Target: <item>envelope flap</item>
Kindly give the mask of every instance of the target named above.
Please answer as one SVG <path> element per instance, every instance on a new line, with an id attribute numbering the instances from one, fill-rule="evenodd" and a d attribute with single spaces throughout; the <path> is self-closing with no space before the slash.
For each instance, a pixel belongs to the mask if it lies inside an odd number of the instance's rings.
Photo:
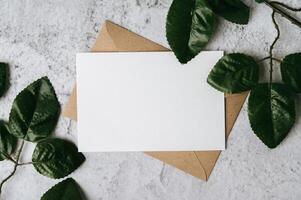
<path id="1" fill-rule="evenodd" d="M 169 51 L 168 49 L 152 41 L 145 38 L 122 27 L 114 23 L 106 20 L 103 26 L 97 39 L 96 40 L 94 45 L 91 49 L 92 52 L 132 52 L 138 51 L 136 52 L 143 51 Z M 73 120 L 77 120 L 77 108 L 76 89 L 76 85 L 72 91 L 70 96 L 65 106 L 64 105 L 63 116 L 67 117 Z"/>
<path id="2" fill-rule="evenodd" d="M 100 36 L 96 41 L 94 45 L 91 50 L 93 52 L 103 52 L 108 51 L 108 52 L 112 51 L 116 52 L 133 52 L 138 51 L 136 52 L 143 51 L 169 51 L 168 49 L 154 42 L 147 39 L 128 30 L 109 21 L 106 21 L 101 31 Z"/>
<path id="3" fill-rule="evenodd" d="M 225 104 L 226 124 L 225 122 L 226 128 L 226 138 L 228 137 L 234 125 L 236 120 L 245 101 L 249 93 L 250 92 L 242 92 L 244 93 L 234 94 L 226 94 L 225 97 Z"/>
<path id="4" fill-rule="evenodd" d="M 207 180 L 207 175 L 197 156 L 195 152 L 191 151 L 187 152 L 146 152 L 144 153 L 153 157 L 177 168 L 191 175 L 199 178 L 205 180 Z"/>
<path id="5" fill-rule="evenodd" d="M 225 95 L 226 123 L 225 122 L 226 128 L 226 138 L 228 138 L 242 107 L 247 97 L 249 92 L 243 92 L 245 93 L 235 94 L 227 94 Z M 196 154 L 200 162 L 203 167 L 206 174 L 206 176 L 208 179 L 215 165 L 220 153 L 220 151 L 197 151 Z"/>
<path id="6" fill-rule="evenodd" d="M 193 152 L 147 152 L 147 154 L 155 158 L 167 163 L 180 169 L 194 176 L 207 181 L 213 169 L 220 154 L 220 151 L 195 151 Z M 228 137 L 233 127 L 243 105 L 248 95 L 248 92 L 243 92 L 245 93 L 237 94 L 225 95 L 226 113 L 226 137 Z"/>

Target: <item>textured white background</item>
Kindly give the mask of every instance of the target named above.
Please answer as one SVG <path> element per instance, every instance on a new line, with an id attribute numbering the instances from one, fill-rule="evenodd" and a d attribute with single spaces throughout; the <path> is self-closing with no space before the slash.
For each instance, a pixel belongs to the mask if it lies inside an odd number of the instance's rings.
<path id="1" fill-rule="evenodd" d="M 277 149 L 269 150 L 261 143 L 251 131 L 247 117 L 246 104 L 243 109 L 229 138 L 227 150 L 223 152 L 208 182 L 203 182 L 161 162 L 146 156 L 141 153 L 94 153 L 86 154 L 87 161 L 72 175 L 82 187 L 89 200 L 161 200 L 230 199 L 301 199 L 301 132 L 301 118 L 297 118 L 296 124 L 287 138 Z M 39 77 L 46 75 L 50 78 L 58 94 L 61 104 L 65 104 L 75 80 L 75 53 L 80 52 L 87 52 L 93 43 L 104 20 L 109 19 L 167 47 L 164 28 L 165 18 L 171 0 L 19 0 L 0 0 L 0 59 L 11 63 L 11 86 L 6 96 L 0 99 L 0 118 L 7 119 L 12 102 L 17 93 L 28 84 Z M 214 38 L 208 46 L 208 50 L 224 50 L 228 53 L 238 51 L 250 54 L 258 58 L 266 56 L 271 42 L 274 38 L 275 32 L 270 17 L 271 12 L 265 5 L 257 5 L 253 0 L 245 2 L 253 8 L 249 26 L 238 26 L 219 19 L 220 24 Z M 19 167 L 16 174 L 5 186 L 1 200 L 38 199 L 51 186 L 59 181 L 40 176 L 31 166 Z M 276 48 L 275 55 L 280 58 L 289 53 L 301 51 L 301 30 L 283 20 L 278 18 L 281 24 L 282 36 Z M 76 141 L 76 124 L 67 119 L 61 118 L 55 132 L 55 136 L 64 137 Z M 12 169 L 12 165 L 7 162 L 0 162 L 0 178 L 5 177 Z M 32 149 L 32 145 L 26 145 L 23 161 L 29 160 Z M 300 0 L 285 0 L 288 4 L 301 6 Z M 301 109 L 298 105 L 298 117 Z M 263 75 L 268 71 L 262 70 Z"/>

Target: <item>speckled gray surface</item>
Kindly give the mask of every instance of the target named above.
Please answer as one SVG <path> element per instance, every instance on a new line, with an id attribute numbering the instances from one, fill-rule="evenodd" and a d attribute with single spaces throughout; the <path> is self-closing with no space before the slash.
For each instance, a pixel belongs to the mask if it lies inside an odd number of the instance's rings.
<path id="1" fill-rule="evenodd" d="M 208 182 L 201 181 L 165 164 L 139 153 L 94 153 L 86 154 L 87 160 L 81 168 L 71 175 L 81 184 L 89 200 L 172 200 L 269 199 L 301 199 L 301 132 L 301 118 L 298 118 L 296 124 L 290 134 L 276 150 L 268 150 L 256 137 L 251 131 L 247 117 L 246 104 L 243 109 L 236 123 L 228 142 L 227 150 L 222 153 Z M 75 80 L 75 53 L 88 51 L 93 43 L 104 20 L 109 19 L 163 45 L 168 46 L 165 38 L 164 25 L 165 17 L 171 0 L 46 0 L 0 0 L 0 59 L 9 62 L 11 66 L 11 86 L 6 96 L 0 100 L 0 118 L 7 119 L 12 102 L 18 91 L 37 78 L 46 75 L 51 79 L 57 92 L 61 105 L 65 103 Z M 252 0 L 244 1 L 253 8 L 250 22 L 248 26 L 239 26 L 220 20 L 220 26 L 214 38 L 206 49 L 215 50 L 224 50 L 229 53 L 239 51 L 251 54 L 259 58 L 267 55 L 269 45 L 274 38 L 275 33 L 270 18 L 271 11 L 264 5 L 258 5 Z M 15 176 L 6 184 L 1 198 L 6 200 L 37 199 L 51 186 L 59 181 L 40 176 L 30 165 L 19 168 Z M 278 17 L 281 27 L 283 36 L 277 46 L 275 53 L 277 57 L 282 57 L 288 53 L 301 51 L 301 31 Z M 67 119 L 60 118 L 55 135 L 76 141 L 76 124 Z M 12 170 L 12 165 L 7 162 L 0 162 L 0 180 Z M 23 161 L 29 160 L 33 147 L 27 144 L 23 156 Z M 285 0 L 289 5 L 300 5 L 300 0 Z M 278 73 L 276 69 L 275 76 L 279 77 Z"/>

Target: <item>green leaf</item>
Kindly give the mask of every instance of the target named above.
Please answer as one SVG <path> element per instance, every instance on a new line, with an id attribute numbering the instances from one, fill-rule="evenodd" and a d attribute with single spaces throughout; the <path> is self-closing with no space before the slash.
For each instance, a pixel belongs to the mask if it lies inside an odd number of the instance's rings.
<path id="1" fill-rule="evenodd" d="M 51 83 L 47 77 L 42 77 L 44 78 L 39 79 L 28 86 L 22 91 L 18 94 L 14 101 L 11 109 L 9 118 L 9 122 L 11 133 L 17 137 L 28 141 L 35 142 L 45 138 L 49 136 L 56 126 L 59 115 L 60 109 L 60 105 L 57 99 L 55 92 Z"/>
<path id="2" fill-rule="evenodd" d="M 237 53 L 233 53 L 235 54 L 230 54 L 225 56 L 221 58 L 211 71 L 207 79 L 207 81 L 211 86 L 220 91 L 226 93 L 237 93 L 249 90 L 254 87 L 258 83 L 259 77 L 259 67 L 255 60 L 251 57 L 243 54 Z"/>
<path id="3" fill-rule="evenodd" d="M 213 12 L 208 6 L 205 0 L 174 0 L 172 3 L 167 16 L 166 25 L 166 33 L 167 39 L 172 50 L 175 54 L 178 59 L 181 63 L 186 63 L 196 56 L 206 45 L 210 39 L 212 35 L 215 21 Z"/>
<path id="4" fill-rule="evenodd" d="M 71 178 L 68 178 L 55 185 L 46 192 L 41 198 L 41 200 L 83 200 L 86 198 L 84 198 L 79 185 L 77 184 L 75 180 Z"/>
<path id="5" fill-rule="evenodd" d="M 282 79 L 284 83 L 285 83 L 292 88 L 295 92 L 300 93 L 301 91 L 301 53 L 295 53 L 297 54 L 293 54 L 286 56 L 281 64 L 281 69 Z"/>
<path id="6" fill-rule="evenodd" d="M 7 123 L 1 120 L 0 121 L 0 161 L 7 159 L 8 155 L 9 156 L 15 151 L 17 143 L 17 138 L 10 134 L 9 130 L 8 125 Z"/>
<path id="7" fill-rule="evenodd" d="M 261 3 L 265 1 L 263 0 L 254 0 L 258 3 Z"/>
<path id="8" fill-rule="evenodd" d="M 254 132 L 262 141 L 266 145 L 270 148 L 274 148 L 280 144 L 282 140 L 286 137 L 293 125 L 295 120 L 295 103 L 294 96 L 290 89 L 285 84 L 275 83 L 271 84 L 271 87 L 268 83 L 260 84 L 251 90 L 248 105 L 248 110 L 249 120 L 252 128 Z"/>
<path id="9" fill-rule="evenodd" d="M 35 168 L 39 173 L 45 176 L 56 179 L 58 178 L 62 178 L 68 175 L 78 168 L 85 160 L 85 156 L 81 153 L 79 153 L 77 147 L 72 143 L 68 141 L 56 138 L 46 139 L 38 142 L 33 153 L 32 157 L 32 161 Z"/>
<path id="10" fill-rule="evenodd" d="M 211 7 L 213 11 L 213 12 L 231 22 L 239 24 L 248 24 L 250 12 L 250 8 L 242 2 L 239 0 L 207 0 L 208 3 Z"/>
<path id="11" fill-rule="evenodd" d="M 8 64 L 6 63 L 0 62 L 0 97 L 2 97 L 6 91 L 7 87 L 8 77 Z"/>

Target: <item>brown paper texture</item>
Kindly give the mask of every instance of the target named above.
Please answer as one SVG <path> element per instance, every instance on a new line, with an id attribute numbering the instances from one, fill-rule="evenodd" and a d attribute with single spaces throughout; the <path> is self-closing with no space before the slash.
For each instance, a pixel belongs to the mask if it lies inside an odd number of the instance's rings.
<path id="1" fill-rule="evenodd" d="M 107 20 L 103 26 L 99 36 L 91 50 L 93 52 L 121 52 L 154 51 L 168 51 L 170 50 L 136 34 Z M 189 152 L 144 152 L 146 154 L 162 161 L 163 162 L 173 166 L 191 175 L 201 179 L 207 181 L 219 156 L 220 151 L 191 151 Z M 229 135 L 248 93 L 246 93 L 231 95 L 225 95 L 225 103 L 226 139 Z M 76 88 L 75 86 L 68 101 L 64 108 L 63 115 L 64 116 L 74 120 L 77 120 L 76 92 Z"/>

